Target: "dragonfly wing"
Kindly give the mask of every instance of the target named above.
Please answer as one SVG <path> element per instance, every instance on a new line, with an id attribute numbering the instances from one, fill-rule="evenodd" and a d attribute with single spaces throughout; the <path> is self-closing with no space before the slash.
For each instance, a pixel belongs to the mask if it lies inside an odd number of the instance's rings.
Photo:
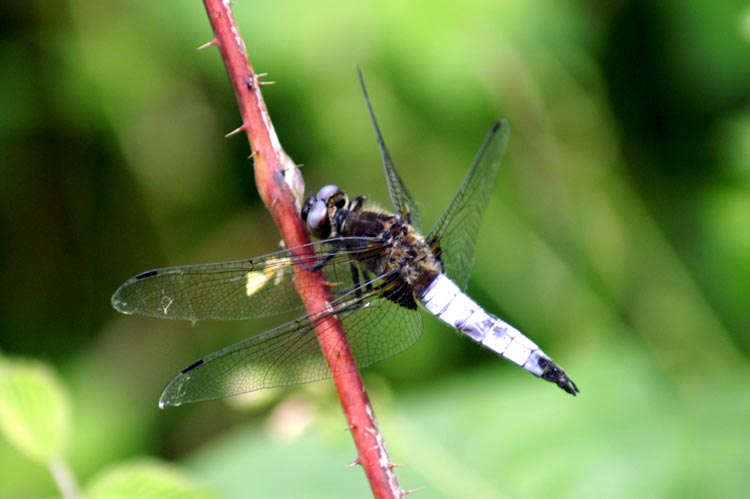
<path id="1" fill-rule="evenodd" d="M 408 190 L 395 169 L 390 155 L 387 149 L 380 130 L 372 107 L 369 98 L 361 71 L 358 68 L 358 75 L 368 110 L 377 139 L 380 150 L 385 172 L 388 187 L 391 199 L 395 209 L 401 218 L 421 232 L 423 228 L 422 218 L 416 202 Z"/>
<path id="2" fill-rule="evenodd" d="M 499 167 L 509 136 L 509 125 L 504 119 L 494 124 L 481 146 L 463 182 L 454 198 L 435 224 L 427 237 L 427 241 L 442 260 L 445 272 L 461 289 L 465 289 L 473 266 L 475 249 L 480 223 L 490 197 L 491 191 L 494 186 Z"/>
<path id="3" fill-rule="evenodd" d="M 160 399 L 160 407 L 173 406 L 200 401 L 226 397 L 261 389 L 292 385 L 320 380 L 347 372 L 347 368 L 338 366 L 331 372 L 321 352 L 315 329 L 322 319 L 313 320 L 309 314 L 298 319 L 210 354 L 185 369 L 170 382 L 164 390 Z M 334 302 L 332 309 L 321 317 L 336 315 L 342 322 L 348 343 L 359 367 L 364 367 L 405 350 L 419 339 L 422 329 L 421 317 L 417 311 L 402 307 L 392 301 L 382 298 L 376 290 L 360 296 L 357 290 Z M 325 336 L 334 334 L 333 328 L 316 332 Z"/>
<path id="4" fill-rule="evenodd" d="M 274 315 L 302 308 L 302 303 L 295 286 L 293 264 L 297 262 L 309 268 L 322 265 L 330 283 L 333 296 L 344 294 L 357 286 L 352 280 L 350 262 L 354 259 L 362 259 L 362 252 L 375 252 L 382 242 L 372 238 L 339 238 L 327 240 L 242 261 L 184 266 L 147 271 L 128 280 L 113 295 L 112 304 L 120 312 L 160 318 L 189 320 L 193 321 L 211 319 L 227 320 L 255 318 Z M 302 256 L 302 249 L 308 250 L 306 255 Z"/>

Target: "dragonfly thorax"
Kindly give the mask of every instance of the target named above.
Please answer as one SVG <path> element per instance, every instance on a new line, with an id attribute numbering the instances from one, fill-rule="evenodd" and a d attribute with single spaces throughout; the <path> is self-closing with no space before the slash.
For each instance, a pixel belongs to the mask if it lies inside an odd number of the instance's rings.
<path id="1" fill-rule="evenodd" d="M 319 238 L 340 238 L 341 247 L 350 250 L 363 244 L 362 238 L 367 238 L 372 244 L 375 240 L 382 254 L 374 258 L 371 252 L 362 253 L 363 257 L 359 262 L 362 269 L 373 275 L 380 275 L 395 271 L 400 277 L 399 282 L 407 287 L 409 295 L 424 288 L 438 272 L 442 272 L 442 264 L 421 235 L 417 233 L 411 225 L 400 216 L 375 209 L 364 209 L 366 196 L 359 196 L 350 201 L 342 190 L 334 185 L 328 185 L 308 197 L 301 214 L 312 234 Z"/>
<path id="2" fill-rule="evenodd" d="M 342 238 L 343 245 L 347 247 L 349 240 L 356 241 L 362 238 L 377 240 L 382 252 L 380 257 L 374 258 L 366 253 L 361 264 L 376 276 L 394 272 L 400 276 L 399 281 L 408 287 L 409 294 L 418 293 L 428 284 L 436 274 L 442 272 L 442 264 L 423 237 L 409 224 L 399 216 L 381 211 L 363 209 L 364 197 L 357 197 L 348 208 L 337 210 L 332 220 L 335 236 Z"/>

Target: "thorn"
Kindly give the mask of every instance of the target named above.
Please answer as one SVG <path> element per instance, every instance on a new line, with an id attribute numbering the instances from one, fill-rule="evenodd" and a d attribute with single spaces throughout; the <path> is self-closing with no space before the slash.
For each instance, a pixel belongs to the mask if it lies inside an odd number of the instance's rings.
<path id="1" fill-rule="evenodd" d="M 404 466 L 403 464 L 395 463 L 391 463 L 387 466 L 392 469 L 395 468 L 399 468 Z"/>
<path id="2" fill-rule="evenodd" d="M 347 469 L 359 465 L 361 465 L 359 458 L 357 458 L 348 465 L 346 467 Z"/>
<path id="3" fill-rule="evenodd" d="M 248 89 L 252 91 L 254 87 L 254 83 L 259 87 L 263 86 L 272 85 L 277 82 L 264 82 L 260 81 L 260 78 L 266 77 L 268 73 L 259 73 L 257 74 L 252 74 L 246 78 L 246 84 Z"/>
<path id="4" fill-rule="evenodd" d="M 196 48 L 198 49 L 195 50 L 203 50 L 210 47 L 218 45 L 218 42 L 216 38 L 215 38 L 210 41 Z"/>
<path id="5" fill-rule="evenodd" d="M 299 164 L 294 165 L 298 168 L 301 168 L 305 165 L 301 163 Z"/>
<path id="6" fill-rule="evenodd" d="M 253 151 L 248 157 L 248 159 L 253 159 L 256 154 L 257 151 Z"/>
<path id="7" fill-rule="evenodd" d="M 228 138 L 233 136 L 239 133 L 244 130 L 246 128 L 244 124 L 243 125 L 230 132 L 225 135 L 225 138 Z"/>
<path id="8" fill-rule="evenodd" d="M 404 495 L 405 496 L 421 491 L 425 489 L 425 487 L 419 487 L 417 488 L 411 489 L 403 491 L 402 491 Z"/>
<path id="9" fill-rule="evenodd" d="M 255 75 L 255 80 L 258 86 L 264 86 L 273 85 L 277 83 L 275 81 L 263 82 L 259 80 L 264 77 L 265 77 L 269 74 L 267 73 L 259 73 Z"/>

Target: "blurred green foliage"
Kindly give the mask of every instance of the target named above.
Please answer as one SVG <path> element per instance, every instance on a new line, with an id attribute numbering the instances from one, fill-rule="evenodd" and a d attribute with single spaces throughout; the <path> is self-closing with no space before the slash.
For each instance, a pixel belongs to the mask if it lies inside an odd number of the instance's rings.
<path id="1" fill-rule="evenodd" d="M 71 433 L 70 415 L 71 411 L 69 394 L 55 373 L 47 366 L 41 362 L 0 357 L 0 434 L 19 452 L 38 465 L 48 468 L 50 475 L 58 486 L 61 497 L 70 498 L 108 499 L 127 498 L 154 499 L 176 498 L 189 499 L 211 499 L 213 495 L 192 485 L 190 481 L 170 466 L 151 459 L 141 459 L 115 465 L 99 473 L 83 491 L 79 489 L 75 475 L 70 469 L 68 462 Z M 6 492 L 11 490 L 14 485 L 12 479 L 5 478 L 11 482 L 6 484 Z"/>
<path id="2" fill-rule="evenodd" d="M 424 497 L 739 497 L 750 488 L 748 361 L 750 325 L 750 9 L 744 0 L 578 3 L 548 0 L 440 2 L 238 2 L 233 6 L 255 68 L 279 83 L 264 90 L 269 110 L 286 151 L 301 164 L 309 190 L 331 182 L 386 206 L 388 201 L 376 146 L 354 71 L 361 66 L 391 154 L 429 224 L 449 202 L 489 125 L 500 116 L 509 120 L 513 135 L 482 230 L 470 293 L 488 309 L 519 327 L 565 367 L 583 391 L 578 399 L 568 398 L 426 318 L 425 336 L 415 348 L 366 372 L 383 432 L 405 488 L 427 486 Z M 193 50 L 212 37 L 201 3 L 70 0 L 3 4 L 0 27 L 0 348 L 7 355 L 35 356 L 56 366 L 72 394 L 71 467 L 84 482 L 103 467 L 127 457 L 151 454 L 183 461 L 196 478 L 226 497 L 294 495 L 351 497 L 368 493 L 362 474 L 342 467 L 356 457 L 328 382 L 248 398 L 160 412 L 156 407 L 159 390 L 179 369 L 204 353 L 271 326 L 275 321 L 189 325 L 118 316 L 109 305 L 110 294 L 125 278 L 151 267 L 241 258 L 275 250 L 279 238 L 255 191 L 246 140 L 222 138 L 240 119 L 218 52 Z M 38 497 L 56 493 L 48 473 L 0 440 L 0 497 Z"/>

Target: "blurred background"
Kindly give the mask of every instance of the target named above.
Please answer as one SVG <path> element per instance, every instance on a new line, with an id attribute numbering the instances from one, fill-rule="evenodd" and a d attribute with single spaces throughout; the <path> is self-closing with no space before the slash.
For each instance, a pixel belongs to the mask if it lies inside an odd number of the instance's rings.
<path id="1" fill-rule="evenodd" d="M 491 123 L 502 116 L 511 123 L 512 136 L 482 228 L 470 294 L 488 310 L 517 326 L 563 366 L 582 390 L 575 399 L 476 346 L 423 313 L 426 331 L 417 346 L 364 372 L 372 401 L 403 488 L 426 487 L 419 497 L 741 497 L 750 487 L 750 7 L 746 1 L 703 2 L 695 0 L 588 2 L 470 0 L 461 2 L 238 2 L 233 7 L 255 69 L 279 83 L 263 91 L 283 147 L 302 168 L 309 191 L 332 182 L 388 207 L 385 180 L 354 68 L 361 67 L 393 159 L 430 224 L 449 203 Z M 195 325 L 118 315 L 109 304 L 112 292 L 126 279 L 148 268 L 244 258 L 276 250 L 280 238 L 255 190 L 245 137 L 223 138 L 241 122 L 217 49 L 196 51 L 212 34 L 201 2 L 68 0 L 5 3 L 0 18 L 0 353 L 8 359 L 38 359 L 58 374 L 70 398 L 72 430 L 67 458 L 78 481 L 84 483 L 110 464 L 147 455 L 170 463 L 215 497 L 366 497 L 370 492 L 361 470 L 344 469 L 356 456 L 331 381 L 162 411 L 156 407 L 161 388 L 180 370 L 202 355 L 279 323 L 273 320 Z M 50 473 L 0 438 L 0 497 L 29 498 L 58 495 Z"/>

